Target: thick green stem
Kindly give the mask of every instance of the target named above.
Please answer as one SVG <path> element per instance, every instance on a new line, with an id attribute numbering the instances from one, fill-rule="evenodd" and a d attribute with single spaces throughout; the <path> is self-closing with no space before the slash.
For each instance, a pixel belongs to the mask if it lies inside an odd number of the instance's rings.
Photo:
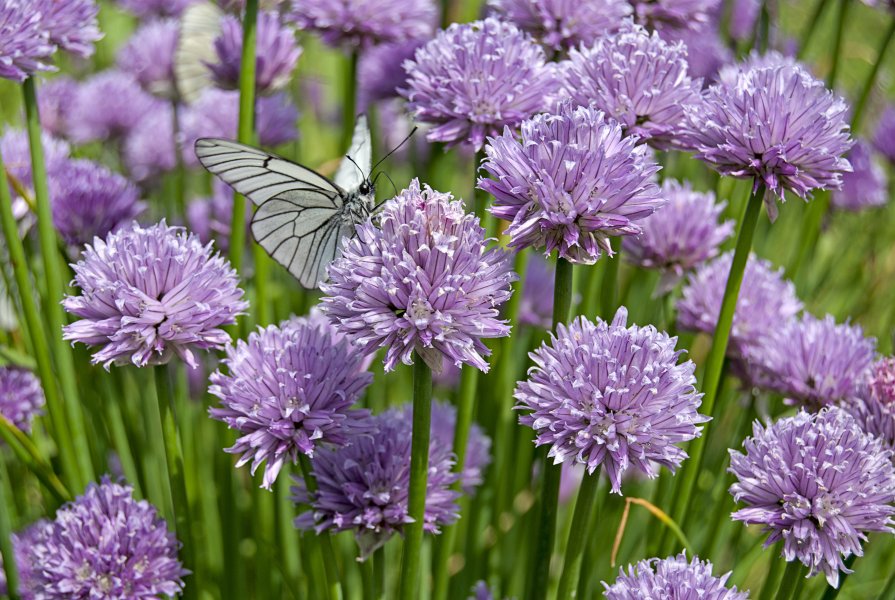
<path id="1" fill-rule="evenodd" d="M 253 144 L 254 138 L 256 75 L 256 47 L 258 0 L 246 0 L 243 21 L 243 41 L 239 79 L 239 114 L 237 134 L 238 141 L 245 144 Z M 229 254 L 231 264 L 238 272 L 241 268 L 245 246 L 246 198 L 239 194 L 234 195 Z"/>
<path id="2" fill-rule="evenodd" d="M 62 402 L 70 429 L 72 444 L 81 479 L 75 489 L 80 489 L 94 479 L 94 475 L 85 424 L 78 391 L 71 347 L 62 339 L 62 330 L 65 319 L 61 304 L 64 294 L 64 278 L 58 250 L 58 241 L 53 223 L 42 142 L 37 100 L 36 84 L 33 78 L 27 78 L 23 84 L 24 102 L 32 165 L 32 178 L 35 195 L 38 223 L 38 231 L 46 281 L 46 310 L 49 327 L 49 338 L 52 342 L 64 402 Z M 26 294 L 29 287 L 20 291 Z"/>
<path id="3" fill-rule="evenodd" d="M 357 105 L 357 86 L 359 53 L 353 49 L 347 58 L 344 71 L 343 80 L 343 124 L 341 146 L 340 150 L 347 151 L 351 144 L 356 117 Z"/>
<path id="4" fill-rule="evenodd" d="M 890 21 L 889 25 L 877 51 L 876 59 L 866 79 L 858 100 L 854 105 L 851 123 L 851 129 L 853 133 L 858 131 L 861 125 L 867 103 L 875 85 L 882 65 L 889 47 L 895 35 L 895 16 Z"/>
<path id="5" fill-rule="evenodd" d="M 15 507 L 11 493 L 11 484 L 4 457 L 0 456 L 0 555 L 4 556 L 3 566 L 6 578 L 7 593 L 10 600 L 18 600 L 18 574 L 14 557 L 11 535 L 13 534 L 12 525 L 14 518 Z"/>
<path id="6" fill-rule="evenodd" d="M 591 534 L 591 514 L 599 515 L 599 506 L 595 507 L 595 503 L 599 503 L 597 492 L 599 485 L 599 472 L 584 475 L 579 489 L 565 551 L 564 564 L 556 598 L 562 600 L 573 598 L 578 587 L 583 553 L 586 546 L 586 541 Z"/>
<path id="7" fill-rule="evenodd" d="M 38 448 L 27 435 L 15 426 L 11 421 L 0 415 L 0 437 L 12 450 L 16 456 L 38 479 L 60 504 L 71 500 L 71 495 L 53 471 L 51 467 L 42 457 Z"/>
<path id="8" fill-rule="evenodd" d="M 848 13 L 852 0 L 839 0 L 838 14 L 836 22 L 837 26 L 832 55 L 832 60 L 831 69 L 827 78 L 827 87 L 834 91 L 842 58 L 842 46 L 844 38 L 844 33 L 848 18 Z"/>
<path id="9" fill-rule="evenodd" d="M 796 600 L 797 592 L 800 588 L 800 580 L 804 579 L 803 566 L 798 560 L 794 560 L 787 563 L 786 568 L 783 574 L 780 585 L 774 600 Z M 780 556 L 774 560 L 783 560 Z"/>
<path id="10" fill-rule="evenodd" d="M 413 413 L 408 517 L 414 521 L 405 526 L 405 534 L 401 573 L 400 596 L 401 600 L 412 600 L 419 597 L 420 570 L 427 483 L 431 418 L 432 380 L 432 371 L 419 354 L 415 354 L 413 369 Z"/>
<path id="11" fill-rule="evenodd" d="M 329 597 L 332 600 L 336 600 L 349 597 L 345 588 L 344 588 L 332 542 L 332 537 L 328 531 L 317 537 L 323 563 Z M 299 459 L 300 466 L 308 493 L 312 495 L 317 489 L 316 479 L 313 475 L 310 460 L 306 455 L 301 455 Z"/>
<path id="12" fill-rule="evenodd" d="M 806 51 L 815 31 L 817 30 L 817 26 L 829 0 L 817 0 L 817 3 L 807 24 L 802 35 L 797 55 L 799 59 L 803 58 Z"/>
<path id="13" fill-rule="evenodd" d="M 735 250 L 720 309 L 703 375 L 702 390 L 704 394 L 700 411 L 715 417 L 720 413 L 720 404 L 717 408 L 715 403 L 721 381 L 722 372 L 738 297 L 763 201 L 765 190 L 764 185 L 758 185 L 748 198 L 738 232 Z M 693 440 L 688 447 L 689 459 L 682 468 L 681 479 L 675 499 L 672 517 L 675 522 L 681 523 L 690 504 L 690 499 L 695 487 L 697 478 L 702 466 L 703 454 L 711 422 L 705 424 L 701 436 Z"/>

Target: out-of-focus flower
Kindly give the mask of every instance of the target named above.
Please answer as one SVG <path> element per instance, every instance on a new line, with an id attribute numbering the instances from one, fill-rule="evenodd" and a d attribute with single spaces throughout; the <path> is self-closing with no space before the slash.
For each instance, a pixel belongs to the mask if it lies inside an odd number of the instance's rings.
<path id="1" fill-rule="evenodd" d="M 212 197 L 195 198 L 188 203 L 186 210 L 186 219 L 189 230 L 197 235 L 204 244 L 214 241 L 216 246 L 224 250 L 229 249 L 230 229 L 234 192 L 232 188 L 217 177 L 212 182 Z M 246 216 L 251 217 L 251 206 L 246 206 Z"/>
<path id="2" fill-rule="evenodd" d="M 726 203 L 716 203 L 714 193 L 694 191 L 688 182 L 682 183 L 669 179 L 663 183 L 662 194 L 667 202 L 661 209 L 641 222 L 643 232 L 638 236 L 630 236 L 623 239 L 624 256 L 639 267 L 654 269 L 660 269 L 663 273 L 664 284 L 661 289 L 666 291 L 675 285 L 684 272 L 694 268 L 717 255 L 719 247 L 734 232 L 734 223 L 730 221 L 718 222 Z"/>
<path id="3" fill-rule="evenodd" d="M 885 447 L 895 450 L 895 358 L 883 358 L 874 364 L 866 381 L 861 384 L 857 397 L 841 405 L 856 418 L 864 431 L 873 435 L 882 441 Z"/>
<path id="4" fill-rule="evenodd" d="M 417 49 L 422 45 L 423 41 L 414 39 L 402 42 L 378 45 L 364 50 L 359 60 L 358 73 L 358 103 L 363 108 L 375 102 L 398 97 L 400 88 L 406 84 L 408 75 L 403 66 L 406 61 L 412 59 Z"/>
<path id="5" fill-rule="evenodd" d="M 270 490 L 284 464 L 297 462 L 301 454 L 313 457 L 322 444 L 345 445 L 352 436 L 351 428 L 366 419 L 369 412 L 350 408 L 360 397 L 373 378 L 372 374 L 358 368 L 363 358 L 347 340 L 336 341 L 330 331 L 306 322 L 270 326 L 250 334 L 246 342 L 241 340 L 227 348 L 226 375 L 220 369 L 211 375 L 209 392 L 221 400 L 221 407 L 209 409 L 209 415 L 241 433 L 235 444 L 225 451 L 240 455 L 237 468 L 251 462 L 251 474 L 266 461 L 262 487 Z"/>
<path id="6" fill-rule="evenodd" d="M 843 155 L 851 148 L 845 102 L 826 89 L 824 84 L 800 67 L 783 65 L 740 72 L 735 83 L 710 86 L 699 105 L 686 107 L 689 121 L 688 143 L 697 151 L 696 156 L 724 175 L 754 179 L 755 191 L 765 185 L 764 199 L 772 222 L 777 216 L 776 200 L 784 201 L 787 190 L 804 199 L 815 189 L 838 189 L 842 182 L 842 173 L 852 169 Z"/>
<path id="7" fill-rule="evenodd" d="M 89 58 L 94 53 L 94 43 L 104 36 L 99 30 L 98 19 L 99 6 L 95 0 L 31 0 L 29 10 L 40 14 L 40 27 L 48 32 L 50 41 L 61 49 L 83 58 Z"/>
<path id="8" fill-rule="evenodd" d="M 418 121 L 435 125 L 427 134 L 427 140 L 453 144 L 468 144 L 478 151 L 487 136 L 495 135 L 507 126 L 515 128 L 524 120 L 547 108 L 559 84 L 553 65 L 546 63 L 543 49 L 513 24 L 489 18 L 482 21 L 452 25 L 416 51 L 414 59 L 403 63 L 408 74 L 407 87 L 400 92 L 408 101 L 408 110 Z"/>
<path id="9" fill-rule="evenodd" d="M 325 43 L 331 46 L 340 46 L 352 49 L 363 48 L 378 44 L 431 37 L 438 19 L 438 6 L 431 0 L 292 0 L 292 7 L 288 17 L 294 21 L 299 28 L 317 33 Z"/>
<path id="10" fill-rule="evenodd" d="M 795 417 L 784 418 L 769 426 L 753 424 L 753 436 L 744 441 L 745 454 L 730 449 L 731 465 L 729 471 L 738 479 L 729 489 L 735 501 L 746 506 L 732 514 L 732 518 L 748 524 L 761 524 L 769 534 L 765 548 L 783 540 L 783 554 L 787 561 L 798 560 L 811 569 L 811 576 L 822 571 L 831 586 L 838 587 L 840 571 L 850 573 L 843 560 L 851 555 L 862 556 L 861 543 L 871 531 L 891 531 L 895 497 L 895 474 L 890 451 L 883 449 L 880 441 L 863 432 L 853 417 L 837 407 L 830 407 L 812 415 L 801 410 Z"/>
<path id="11" fill-rule="evenodd" d="M 748 600 L 748 593 L 738 591 L 736 586 L 728 587 L 726 583 L 730 576 L 730 572 L 718 577 L 712 574 L 713 565 L 709 560 L 703 561 L 695 556 L 688 562 L 685 551 L 680 554 L 663 559 L 655 558 L 640 561 L 634 565 L 629 565 L 627 569 L 621 568 L 615 582 L 611 584 L 604 582 L 604 597 L 608 600 L 656 600 L 668 598 L 711 600 Z"/>
<path id="12" fill-rule="evenodd" d="M 294 32 L 281 24 L 279 15 L 274 12 L 263 11 L 258 16 L 256 50 L 256 90 L 262 94 L 268 94 L 283 88 L 288 84 L 302 51 L 296 42 Z M 221 20 L 221 33 L 214 42 L 217 60 L 208 65 L 217 86 L 226 89 L 238 89 L 242 50 L 243 28 L 240 19 L 229 15 Z"/>
<path id="13" fill-rule="evenodd" d="M 477 423 L 472 423 L 466 446 L 466 453 L 463 466 L 460 473 L 460 478 L 463 491 L 468 495 L 474 494 L 476 488 L 482 484 L 484 473 L 491 461 L 491 440 Z M 431 433 L 433 442 L 449 449 L 453 449 L 457 413 L 456 408 L 452 405 L 435 401 L 432 406 Z M 413 414 L 409 404 L 406 411 L 408 417 Z"/>
<path id="14" fill-rule="evenodd" d="M 159 19 L 144 24 L 137 29 L 125 46 L 119 50 L 116 62 L 119 69 L 134 76 L 144 90 L 156 96 L 169 99 L 176 97 L 174 69 L 174 57 L 180 34 L 180 25 L 176 19 Z"/>
<path id="15" fill-rule="evenodd" d="M 49 80 L 41 86 L 38 96 L 38 105 L 42 131 L 55 136 L 64 137 L 68 135 L 71 104 L 77 92 L 78 86 L 77 82 L 68 77 L 60 76 Z"/>
<path id="16" fill-rule="evenodd" d="M 877 124 L 873 141 L 874 146 L 881 154 L 887 158 L 890 163 L 895 163 L 895 106 L 890 105 L 885 108 Z"/>
<path id="17" fill-rule="evenodd" d="M 641 27 L 628 22 L 618 33 L 599 38 L 593 46 L 572 50 L 563 72 L 564 93 L 578 105 L 593 106 L 619 122 L 628 133 L 640 136 L 641 140 L 659 149 L 668 149 L 680 143 L 680 136 L 685 124 L 685 107 L 701 103 L 701 82 L 688 76 L 687 48 L 681 43 L 668 43 L 655 32 L 651 34 Z"/>
<path id="18" fill-rule="evenodd" d="M 876 159 L 871 145 L 862 140 L 858 140 L 847 155 L 853 171 L 843 174 L 842 189 L 831 193 L 831 204 L 838 209 L 856 211 L 867 208 L 886 205 L 888 198 L 888 177 L 884 168 Z"/>
<path id="19" fill-rule="evenodd" d="M 33 196 L 33 186 L 29 140 L 26 131 L 18 129 L 8 129 L 0 139 L 0 151 L 7 174 L 27 192 Z M 70 153 L 70 144 L 45 132 L 41 132 L 41 138 L 44 157 L 48 177 L 52 178 L 66 166 L 69 161 Z M 29 210 L 27 203 L 19 195 L 15 184 L 10 180 L 10 187 L 13 199 L 13 213 L 17 220 L 21 220 L 28 214 Z"/>
<path id="20" fill-rule="evenodd" d="M 50 600 L 70 600 L 74 598 L 94 598 L 144 600 L 180 595 L 184 586 L 183 577 L 188 574 L 177 557 L 180 544 L 151 504 L 133 499 L 131 487 L 114 483 L 105 477 L 100 484 L 90 483 L 83 495 L 58 510 L 54 521 L 40 523 L 25 536 L 15 540 L 21 571 L 21 590 L 26 598 Z M 21 569 L 22 561 L 28 566 Z"/>
<path id="21" fill-rule="evenodd" d="M 782 270 L 775 270 L 770 262 L 751 256 L 747 262 L 733 320 L 727 354 L 730 358 L 742 360 L 748 355 L 749 351 L 760 347 L 764 338 L 781 327 L 800 312 L 803 306 L 796 294 L 794 285 L 782 277 Z M 713 334 L 716 325 L 732 260 L 732 253 L 728 252 L 698 268 L 690 277 L 677 304 L 677 323 L 681 330 Z"/>
<path id="22" fill-rule="evenodd" d="M 39 380 L 33 373 L 25 369 L 13 367 L 0 367 L 0 414 L 18 428 L 26 433 L 30 431 L 33 418 L 41 414 L 45 401 L 44 393 Z"/>
<path id="23" fill-rule="evenodd" d="M 99 347 L 91 359 L 106 366 L 132 363 L 140 367 L 168 363 L 176 354 L 194 369 L 198 364 L 194 350 L 223 349 L 231 338 L 221 327 L 232 323 L 248 306 L 238 285 L 238 277 L 227 261 L 212 252 L 211 245 L 203 246 L 196 236 L 162 222 L 145 228 L 136 224 L 109 234 L 105 240 L 96 238 L 92 246 L 87 246 L 80 261 L 74 266 L 75 284 L 83 293 L 79 296 L 67 296 L 62 302 L 66 310 L 81 319 L 64 327 L 64 339 Z"/>
<path id="24" fill-rule="evenodd" d="M 74 97 L 69 120 L 69 134 L 73 141 L 81 143 L 122 139 L 138 125 L 146 115 L 152 112 L 161 101 L 155 98 L 142 89 L 136 78 L 132 74 L 113 69 L 98 73 L 83 82 Z"/>
<path id="25" fill-rule="evenodd" d="M 144 182 L 171 171 L 177 166 L 173 124 L 172 106 L 168 103 L 157 103 L 153 107 L 130 132 L 124 140 L 123 153 L 123 160 L 129 174 L 135 181 Z M 183 150 L 184 157 L 191 156 L 196 160 L 192 146 L 185 146 Z M 181 123 L 186 122 L 186 116 L 181 116 Z"/>
<path id="26" fill-rule="evenodd" d="M 492 592 L 485 581 L 479 581 L 472 587 L 471 594 L 467 600 L 494 600 L 494 596 Z"/>
<path id="27" fill-rule="evenodd" d="M 684 29 L 699 30 L 706 29 L 721 0 L 629 0 L 634 8 L 634 15 L 637 22 L 654 31 L 661 31 L 663 35 Z"/>
<path id="28" fill-rule="evenodd" d="M 478 187 L 495 196 L 490 212 L 497 217 L 511 222 L 506 231 L 510 238 L 510 246 L 518 249 L 530 247 L 551 252 L 556 249 L 559 256 L 574 263 L 592 264 L 605 252 L 613 254 L 609 237 L 640 234 L 641 228 L 637 222 L 651 214 L 664 203 L 654 179 L 659 167 L 652 159 L 646 146 L 638 145 L 636 137 L 625 137 L 619 123 L 606 119 L 600 110 L 564 102 L 555 114 L 540 114 L 522 123 L 521 141 L 508 127 L 485 147 L 486 159 L 483 166 L 493 179 L 479 179 Z"/>
<path id="29" fill-rule="evenodd" d="M 583 45 L 589 46 L 602 36 L 615 31 L 632 12 L 631 4 L 624 0 L 488 0 L 488 7 L 499 15 L 533 36 L 546 46 L 555 50 L 563 50 Z"/>
<path id="30" fill-rule="evenodd" d="M 552 324 L 554 281 L 554 270 L 548 262 L 540 254 L 532 253 L 528 258 L 519 309 L 518 316 L 519 323 L 549 329 Z"/>
<path id="31" fill-rule="evenodd" d="M 145 204 L 139 201 L 139 193 L 136 187 L 124 177 L 95 162 L 83 159 L 70 161 L 65 167 L 58 170 L 49 181 L 53 222 L 63 241 L 74 248 L 88 243 L 95 237 L 103 237 L 120 226 L 128 224 L 145 209 Z"/>
<path id="32" fill-rule="evenodd" d="M 598 319 L 595 324 L 581 316 L 568 325 L 559 324 L 556 335 L 530 355 L 535 364 L 529 371 L 528 379 L 517 384 L 515 397 L 518 401 L 516 408 L 523 411 L 519 423 L 533 428 L 537 434 L 536 445 L 550 445 L 549 455 L 557 465 L 568 459 L 586 466 L 590 474 L 600 467 L 607 473 L 613 493 L 620 493 L 621 477 L 632 467 L 652 478 L 657 475 L 656 463 L 674 471 L 688 455 L 676 445 L 698 437 L 701 429 L 698 425 L 710 420 L 697 412 L 702 395 L 695 390 L 695 364 L 691 361 L 677 363 L 683 351 L 675 350 L 676 339 L 651 327 L 627 326 L 627 309 L 620 307 L 611 324 Z"/>
<path id="33" fill-rule="evenodd" d="M 312 469 L 319 488 L 309 495 L 303 480 L 296 479 L 297 486 L 293 487 L 294 501 L 310 505 L 311 509 L 301 514 L 294 523 L 301 529 L 315 529 L 319 532 L 353 530 L 360 548 L 360 559 L 364 560 L 380 547 L 395 533 L 400 533 L 409 521 L 408 508 L 412 425 L 405 409 L 397 408 L 372 418 L 373 432 L 357 434 L 347 446 L 321 448 L 312 462 Z M 427 485 L 423 526 L 425 532 L 438 533 L 439 527 L 453 523 L 458 518 L 457 493 L 450 488 L 458 477 L 452 470 L 454 461 L 450 446 L 444 446 L 434 437 L 429 446 Z"/>
<path id="34" fill-rule="evenodd" d="M 143 19 L 155 17 L 177 17 L 186 9 L 184 8 L 200 0 L 116 0 L 119 5 L 123 8 Z"/>
<path id="35" fill-rule="evenodd" d="M 49 63 L 56 48 L 49 38 L 49 32 L 42 27 L 40 14 L 32 9 L 31 0 L 1 0 L 0 5 L 0 77 L 21 83 L 26 79 L 38 72 L 56 69 Z"/>
<path id="36" fill-rule="evenodd" d="M 437 192 L 415 180 L 378 213 L 379 228 L 369 221 L 357 227 L 358 235 L 342 245 L 342 257 L 336 259 L 328 269 L 330 281 L 320 286 L 324 293 L 322 308 L 342 331 L 353 338 L 368 352 L 386 348 L 385 369 L 391 372 L 399 360 L 408 365 L 415 350 L 434 371 L 441 371 L 442 356 L 457 365 L 465 363 L 484 371 L 489 370 L 485 357 L 491 354 L 482 339 L 509 336 L 509 327 L 499 316 L 498 308 L 509 298 L 514 278 L 509 254 L 498 248 L 487 248 L 484 230 L 475 216 L 466 213 L 461 201 L 454 201 L 451 195 Z"/>
<path id="37" fill-rule="evenodd" d="M 214 0 L 217 5 L 223 10 L 235 14 L 239 14 L 244 10 L 245 6 L 246 0 Z M 275 10 L 279 5 L 284 4 L 286 0 L 259 0 L 259 10 Z"/>
<path id="38" fill-rule="evenodd" d="M 715 29 L 709 26 L 699 30 L 684 29 L 671 32 L 663 32 L 662 36 L 670 42 L 681 42 L 686 46 L 687 50 L 686 58 L 688 66 L 688 72 L 692 78 L 701 78 L 704 86 L 715 80 L 720 69 L 734 59 L 733 54 Z"/>
<path id="39" fill-rule="evenodd" d="M 807 69 L 792 57 L 775 50 L 770 50 L 762 54 L 753 50 L 745 59 L 739 62 L 730 62 L 719 71 L 718 79 L 721 84 L 729 86 L 736 86 L 738 80 L 743 74 L 755 69 L 761 69 L 781 67 L 798 68 Z"/>
<path id="40" fill-rule="evenodd" d="M 760 374 L 758 379 L 761 386 L 784 395 L 788 400 L 815 408 L 844 401 L 854 397 L 867 376 L 876 356 L 876 339 L 865 337 L 860 326 L 847 323 L 837 324 L 831 315 L 819 319 L 807 313 L 800 319 L 792 318 L 784 325 L 768 332 L 760 344 L 750 352 L 750 363 Z"/>

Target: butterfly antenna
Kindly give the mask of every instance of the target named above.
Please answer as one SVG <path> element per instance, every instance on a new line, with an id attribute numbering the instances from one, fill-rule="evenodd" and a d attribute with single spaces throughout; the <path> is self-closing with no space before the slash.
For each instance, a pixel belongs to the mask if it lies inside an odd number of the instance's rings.
<path id="1" fill-rule="evenodd" d="M 361 175 L 362 178 L 366 180 L 367 176 L 352 157 L 350 155 L 346 155 L 345 158 L 351 162 L 357 169 Z"/>
<path id="2" fill-rule="evenodd" d="M 391 150 L 376 163 L 371 170 L 371 172 L 376 170 L 377 167 L 405 144 L 414 134 L 417 131 L 418 127 L 414 127 L 408 135 L 396 146 Z"/>

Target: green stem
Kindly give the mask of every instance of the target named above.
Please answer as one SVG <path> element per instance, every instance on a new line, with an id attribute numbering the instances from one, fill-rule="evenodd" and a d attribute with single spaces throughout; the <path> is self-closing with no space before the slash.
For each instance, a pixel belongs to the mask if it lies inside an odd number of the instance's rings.
<path id="1" fill-rule="evenodd" d="M 838 74 L 842 56 L 842 48 L 844 37 L 844 33 L 848 17 L 848 13 L 852 0 L 839 0 L 839 5 L 838 16 L 836 22 L 836 34 L 834 40 L 834 46 L 832 54 L 832 64 L 827 80 L 827 87 L 834 91 Z"/>
<path id="2" fill-rule="evenodd" d="M 771 600 L 779 586 L 778 580 L 781 574 L 781 568 L 785 561 L 780 557 L 781 551 L 781 544 L 778 544 L 773 547 L 770 562 L 758 600 Z"/>
<path id="3" fill-rule="evenodd" d="M 408 517 L 413 521 L 406 525 L 402 562 L 400 592 L 399 597 L 403 600 L 412 600 L 419 597 L 418 591 L 420 576 L 421 555 L 427 483 L 431 417 L 432 382 L 432 371 L 418 353 L 414 355 L 413 376 L 413 413 Z"/>
<path id="4" fill-rule="evenodd" d="M 795 600 L 796 593 L 799 588 L 799 579 L 804 579 L 803 566 L 798 560 L 794 560 L 787 563 L 787 564 L 774 600 Z M 782 557 L 777 557 L 776 560 L 783 560 Z"/>
<path id="5" fill-rule="evenodd" d="M 738 297 L 763 201 L 765 190 L 764 186 L 759 184 L 747 201 L 739 228 L 735 250 L 720 309 L 703 375 L 702 390 L 704 394 L 700 412 L 716 417 L 720 412 L 715 405 L 721 380 L 722 370 L 727 349 Z M 690 504 L 690 498 L 695 488 L 697 477 L 702 467 L 703 453 L 711 422 L 705 424 L 701 436 L 694 439 L 687 448 L 690 458 L 682 469 L 680 485 L 673 506 L 672 517 L 675 522 L 681 523 Z"/>
<path id="6" fill-rule="evenodd" d="M 597 496 L 599 484 L 599 471 L 592 474 L 584 474 L 578 493 L 565 552 L 563 571 L 559 581 L 557 600 L 563 600 L 574 597 L 573 591 L 577 590 L 580 575 L 583 553 L 588 537 L 592 534 L 591 527 L 591 516 L 593 512 L 598 517 L 599 511 Z"/>
<path id="7" fill-rule="evenodd" d="M 105 409 L 108 427 L 111 435 L 114 448 L 119 458 L 126 479 L 134 488 L 136 495 L 142 498 L 143 494 L 136 466 L 131 449 L 131 441 L 128 437 L 121 411 L 118 395 L 114 393 L 110 377 L 102 377 L 100 385 L 102 396 L 100 400 Z"/>
<path id="8" fill-rule="evenodd" d="M 344 70 L 343 81 L 343 124 L 341 146 L 341 150 L 347 150 L 350 146 L 352 139 L 356 117 L 357 105 L 357 85 L 359 54 L 356 50 L 352 50 L 347 58 Z"/>
<path id="9" fill-rule="evenodd" d="M 332 543 L 332 536 L 328 531 L 323 534 L 317 536 L 322 557 L 329 595 L 332 600 L 350 597 L 344 587 L 340 575 L 335 553 Z M 305 455 L 301 455 L 299 459 L 300 466 L 308 493 L 312 495 L 317 489 L 316 479 L 313 475 L 309 458 Z"/>
<path id="10" fill-rule="evenodd" d="M 851 123 L 851 129 L 853 134 L 859 130 L 867 103 L 874 87 L 886 54 L 891 43 L 895 35 L 895 16 L 891 20 L 878 49 L 876 59 L 866 79 L 858 100 L 854 105 Z"/>
<path id="11" fill-rule="evenodd" d="M 797 57 L 801 59 L 803 58 L 810 42 L 817 28 L 817 26 L 829 0 L 817 0 L 814 10 L 802 35 Z"/>
<path id="12" fill-rule="evenodd" d="M 829 210 L 831 199 L 831 193 L 825 190 L 817 193 L 806 209 L 804 221 L 800 230 L 794 257 L 787 266 L 785 274 L 786 279 L 793 279 L 800 273 L 800 269 L 805 259 L 815 248 L 825 216 Z"/>
<path id="13" fill-rule="evenodd" d="M 256 83 L 256 45 L 258 0 L 246 0 L 243 21 L 243 41 L 239 80 L 239 115 L 237 135 L 238 141 L 245 144 L 254 143 L 255 99 Z M 229 254 L 231 264 L 238 272 L 241 268 L 245 246 L 246 198 L 239 194 L 234 195 Z"/>
<path id="14" fill-rule="evenodd" d="M 385 579 L 385 570 L 386 560 L 384 547 L 382 546 L 375 550 L 371 559 L 373 563 L 374 579 L 374 584 L 377 594 L 377 600 L 380 600 L 387 597 Z"/>
<path id="15" fill-rule="evenodd" d="M 878 597 L 878 600 L 895 600 L 895 569 L 889 577 L 883 590 Z"/>
<path id="16" fill-rule="evenodd" d="M 12 488 L 4 457 L 0 456 L 0 555 L 4 556 L 3 567 L 5 572 L 7 592 L 10 600 L 18 600 L 18 576 L 11 538 L 12 532 L 12 523 L 14 519 L 15 506 L 10 492 Z"/>
<path id="17" fill-rule="evenodd" d="M 64 399 L 63 404 L 70 428 L 72 443 L 80 477 L 78 489 L 94 479 L 94 475 L 84 420 L 78 391 L 71 347 L 62 339 L 62 330 L 65 320 L 62 305 L 64 280 L 58 252 L 58 242 L 53 222 L 42 142 L 37 100 L 35 78 L 27 78 L 22 86 L 26 116 L 26 123 L 32 162 L 32 178 L 35 196 L 40 244 L 46 280 L 46 305 L 47 321 L 50 328 L 49 337 L 52 341 L 61 389 Z M 25 294 L 29 287 L 20 291 Z"/>

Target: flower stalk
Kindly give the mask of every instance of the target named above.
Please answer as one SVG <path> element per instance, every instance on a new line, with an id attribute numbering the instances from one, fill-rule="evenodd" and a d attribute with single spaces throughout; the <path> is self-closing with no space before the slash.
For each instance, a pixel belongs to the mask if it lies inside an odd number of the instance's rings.
<path id="1" fill-rule="evenodd" d="M 586 542 L 592 532 L 591 515 L 595 513 L 595 517 L 599 518 L 599 512 L 602 499 L 598 499 L 597 494 L 599 486 L 599 470 L 593 473 L 584 475 L 579 489 L 565 551 L 564 564 L 558 587 L 557 600 L 566 600 L 574 597 L 579 584 L 582 560 Z"/>

